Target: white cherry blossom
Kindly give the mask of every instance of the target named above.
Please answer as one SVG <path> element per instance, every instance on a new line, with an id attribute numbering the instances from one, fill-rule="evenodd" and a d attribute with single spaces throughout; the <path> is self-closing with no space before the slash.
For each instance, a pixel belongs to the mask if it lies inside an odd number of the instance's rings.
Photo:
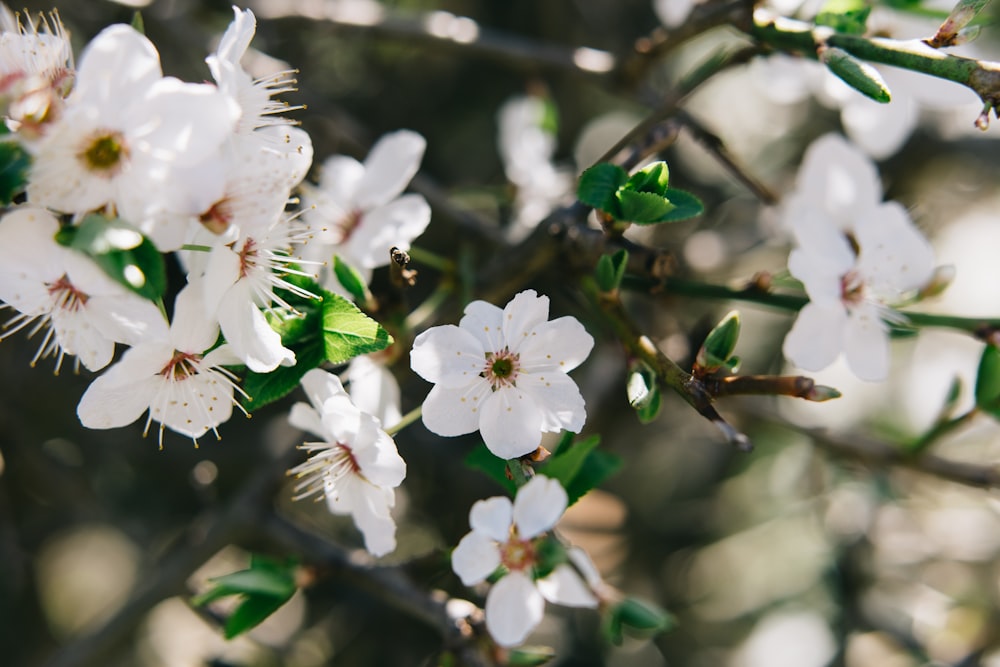
<path id="1" fill-rule="evenodd" d="M 783 345 L 784 355 L 797 366 L 814 372 L 831 365 L 843 352 L 850 370 L 863 380 L 880 381 L 887 377 L 889 364 L 889 322 L 906 320 L 889 307 L 925 284 L 933 275 L 933 253 L 930 245 L 911 222 L 904 208 L 895 202 L 881 202 L 877 171 L 864 155 L 834 134 L 818 139 L 807 152 L 798 179 L 798 189 L 786 204 L 785 216 L 794 231 L 797 246 L 789 257 L 789 272 L 801 281 L 811 301 L 801 310 Z"/>
<path id="2" fill-rule="evenodd" d="M 319 494 L 324 496 L 332 513 L 351 516 L 364 537 L 366 549 L 375 556 L 381 556 L 395 550 L 395 523 L 390 513 L 395 501 L 395 489 L 405 477 L 406 467 L 391 437 L 382 430 L 380 422 L 354 405 L 336 375 L 314 368 L 303 377 L 302 382 L 311 404 L 299 403 L 293 406 L 289 419 L 294 426 L 322 438 L 320 442 L 307 442 L 302 447 L 312 454 L 307 461 L 292 470 L 300 479 L 296 487 L 297 499 Z"/>
<path id="3" fill-rule="evenodd" d="M 512 459 L 533 452 L 540 444 L 542 432 L 581 431 L 586 417 L 585 404 L 579 390 L 567 373 L 585 360 L 593 346 L 593 339 L 575 318 L 567 316 L 548 321 L 549 299 L 530 290 L 517 294 L 503 310 L 482 300 L 468 304 L 459 326 L 449 325 L 434 327 L 416 337 L 411 355 L 411 367 L 423 378 L 435 384 L 423 404 L 422 418 L 428 430 L 443 436 L 456 436 L 480 430 L 487 447 L 499 458 Z"/>
<path id="4" fill-rule="evenodd" d="M 65 354 L 75 355 L 86 368 L 95 371 L 105 367 L 112 359 L 116 342 L 135 344 L 166 329 L 161 313 L 153 303 L 131 292 L 110 278 L 88 257 L 60 245 L 53 239 L 60 225 L 52 214 L 42 209 L 18 208 L 5 215 L 0 221 L 0 299 L 20 313 L 5 324 L 1 338 L 27 327 L 32 335 L 44 330 L 44 336 L 32 363 L 51 355 L 56 357 L 56 372 L 60 367 Z"/>
<path id="5" fill-rule="evenodd" d="M 466 586 L 470 586 L 483 581 L 502 566 L 507 572 L 491 587 L 487 597 L 485 611 L 487 629 L 498 644 L 509 647 L 521 644 L 542 619 L 545 600 L 559 604 L 578 607 L 596 607 L 598 600 L 572 566 L 562 563 L 544 578 L 536 580 L 534 570 L 538 563 L 537 548 L 542 536 L 556 525 L 567 506 L 567 494 L 558 481 L 539 475 L 520 488 L 513 503 L 508 498 L 499 496 L 476 502 L 469 513 L 471 532 L 462 538 L 452 555 L 452 568 Z"/>
<path id="6" fill-rule="evenodd" d="M 328 262 L 334 253 L 369 280 L 372 269 L 389 264 L 392 246 L 408 251 L 410 242 L 425 231 L 431 216 L 431 209 L 422 195 L 402 193 L 419 168 L 426 144 L 422 136 L 412 131 L 402 130 L 384 136 L 374 145 L 363 164 L 348 156 L 335 155 L 323 162 L 319 187 L 303 186 L 303 218 L 309 225 L 314 237 L 304 249 L 306 258 Z M 328 275 L 323 281 L 329 289 L 336 289 L 336 280 Z"/>
<path id="7" fill-rule="evenodd" d="M 401 406 L 401 393 L 399 384 L 392 372 L 380 360 L 385 357 L 379 353 L 359 356 L 352 359 L 344 373 L 344 379 L 348 382 L 347 389 L 353 402 L 362 410 L 380 420 L 382 424 L 391 427 L 399 423 L 402 417 Z"/>
<path id="8" fill-rule="evenodd" d="M 212 85 L 184 83 L 174 78 L 162 76 L 158 53 L 151 42 L 128 25 L 114 25 L 105 29 L 87 46 L 81 58 L 74 89 L 59 120 L 50 127 L 39 142 L 31 146 L 35 156 L 27 190 L 30 202 L 68 213 L 86 212 L 107 206 L 119 207 L 130 198 L 143 198 L 160 191 L 172 168 L 191 168 L 205 160 L 218 157 L 221 144 L 230 134 L 240 112 L 233 101 Z"/>
<path id="9" fill-rule="evenodd" d="M 147 409 L 146 434 L 152 421 L 160 421 L 159 436 L 161 447 L 164 427 L 196 440 L 211 429 L 218 438 L 217 426 L 230 418 L 234 405 L 240 408 L 233 391 L 243 392 L 235 385 L 235 377 L 222 366 L 242 363 L 225 345 L 210 350 L 217 340 L 219 329 L 215 321 L 205 317 L 200 285 L 191 283 L 177 295 L 171 326 L 164 335 L 143 341 L 126 351 L 122 358 L 91 384 L 82 397 L 77 412 L 82 424 L 91 429 L 117 428 L 135 422 Z"/>

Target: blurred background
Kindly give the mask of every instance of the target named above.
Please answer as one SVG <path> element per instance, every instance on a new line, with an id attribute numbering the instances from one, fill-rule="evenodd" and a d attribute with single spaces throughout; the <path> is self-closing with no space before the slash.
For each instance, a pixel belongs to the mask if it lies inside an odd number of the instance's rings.
<path id="1" fill-rule="evenodd" d="M 579 316 L 600 343 L 575 376 L 589 407 L 585 434 L 600 433 L 603 447 L 624 460 L 619 473 L 568 512 L 561 530 L 591 554 L 608 583 L 671 611 L 676 627 L 656 638 L 627 638 L 621 647 L 602 642 L 597 613 L 550 607 L 532 642 L 555 647 L 558 665 L 790 667 L 1000 666 L 1000 506 L 996 490 L 971 487 L 858 453 L 896 451 L 930 429 L 955 378 L 962 384 L 956 415 L 969 409 L 982 342 L 955 332 L 931 330 L 895 342 L 892 375 L 884 384 L 863 384 L 838 365 L 813 377 L 845 394 L 837 401 L 811 405 L 789 398 L 727 399 L 718 409 L 756 443 L 754 453 L 738 453 L 677 396 L 667 396 L 657 421 L 643 427 L 626 401 L 624 354 L 580 297 L 562 262 L 520 277 L 516 244 L 549 210 L 572 199 L 573 178 L 642 119 L 679 81 L 713 53 L 748 43 L 733 27 L 713 28 L 648 63 L 641 79 L 627 83 L 601 73 L 658 30 L 682 30 L 690 3 L 682 0 L 412 1 L 262 0 L 246 3 L 259 17 L 251 71 L 298 68 L 298 92 L 284 95 L 315 144 L 317 161 L 340 151 L 361 158 L 378 135 L 403 127 L 423 133 L 429 144 L 418 184 L 431 200 L 435 218 L 416 246 L 474 267 L 510 261 L 512 291 L 529 287 L 551 296 L 553 314 Z M 288 555 L 263 534 L 215 535 L 204 552 L 184 549 L 187 538 L 204 533 L 253 479 L 302 438 L 284 419 L 296 395 L 244 419 L 238 416 L 198 446 L 168 431 L 161 451 L 140 425 L 112 431 L 87 431 L 78 424 L 74 407 L 91 378 L 87 372 L 52 374 L 50 360 L 28 367 L 38 343 L 18 333 L 0 348 L 0 665 L 208 666 L 437 665 L 441 642 L 434 630 L 338 573 L 321 577 L 257 630 L 227 643 L 212 618 L 189 608 L 186 597 L 205 588 L 205 579 L 246 567 L 249 551 Z M 730 68 L 694 93 L 682 107 L 702 129 L 719 137 L 740 166 L 779 195 L 791 189 L 801 155 L 812 140 L 830 131 L 848 134 L 878 161 L 887 197 L 902 202 L 935 246 L 938 263 L 955 265 L 957 279 L 946 293 L 923 309 L 969 316 L 1000 316 L 999 128 L 973 129 L 980 105 L 968 91 L 885 69 L 895 100 L 885 108 L 852 94 L 811 64 L 779 54 Z M 763 204 L 684 129 L 665 153 L 675 185 L 700 195 L 708 208 L 704 217 L 629 237 L 669 252 L 679 275 L 722 284 L 785 269 L 790 240 L 775 207 Z M 409 471 L 398 498 L 399 549 L 384 562 L 401 566 L 420 587 L 480 601 L 451 574 L 446 552 L 468 531 L 468 508 L 501 489 L 462 463 L 475 438 L 438 439 L 417 423 L 395 438 Z M 165 73 L 193 82 L 210 78 L 204 60 L 233 16 L 228 2 L 67 0 L 57 6 L 77 53 L 101 28 L 141 10 L 147 34 L 160 51 Z M 779 350 L 792 315 L 753 305 L 637 293 L 626 303 L 667 354 L 688 368 L 705 333 L 731 308 L 740 308 L 744 329 L 737 350 L 745 373 L 788 373 Z M 1000 429 L 981 414 L 935 443 L 932 454 L 993 470 L 1000 454 Z M 322 504 L 292 503 L 287 483 L 263 497 L 296 522 L 352 550 L 362 544 L 349 519 L 329 516 Z M 551 145 L 499 139 L 501 107 L 524 94 L 545 101 Z M 930 36 L 938 25 L 923 4 L 900 1 L 876 7 L 871 26 L 902 38 Z M 394 370 L 403 387 L 403 412 L 419 405 L 430 386 L 411 374 L 404 354 Z M 406 305 L 413 308 L 434 291 L 443 274 L 415 258 L 420 275 Z M 1000 45 L 990 25 L 966 53 L 996 58 Z M 545 64 L 570 54 L 575 65 Z M 773 9 L 799 11 L 787 0 Z M 456 293 L 448 318 L 462 306 Z M 28 1 L 33 12 L 53 7 Z"/>

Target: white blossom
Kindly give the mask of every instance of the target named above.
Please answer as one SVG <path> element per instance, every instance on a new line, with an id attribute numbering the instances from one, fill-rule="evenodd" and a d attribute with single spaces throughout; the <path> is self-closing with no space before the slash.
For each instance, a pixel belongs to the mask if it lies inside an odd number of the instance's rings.
<path id="1" fill-rule="evenodd" d="M 115 342 L 135 344 L 166 329 L 162 315 L 153 303 L 131 292 L 110 278 L 89 257 L 59 245 L 53 238 L 60 225 L 53 215 L 42 209 L 18 208 L 0 218 L 0 299 L 20 313 L 5 324 L 3 337 L 28 327 L 31 334 L 45 330 L 44 337 L 31 363 L 51 355 L 56 357 L 56 372 L 60 367 L 65 354 L 76 355 L 86 368 L 95 371 L 105 367 L 113 358 Z"/>
<path id="2" fill-rule="evenodd" d="M 236 387 L 234 376 L 221 366 L 241 363 L 226 344 L 210 350 L 217 340 L 220 329 L 214 320 L 205 317 L 200 285 L 190 284 L 177 295 L 171 326 L 164 335 L 145 340 L 126 351 L 122 358 L 89 386 L 80 401 L 77 414 L 85 427 L 96 429 L 106 429 L 124 426 L 136 421 L 147 409 L 146 434 L 152 421 L 160 422 L 159 436 L 161 447 L 164 427 L 196 439 L 211 429 L 218 436 L 216 427 L 230 418 L 234 405 L 239 407 L 233 392 L 244 393 Z"/>
<path id="3" fill-rule="evenodd" d="M 593 346 L 593 339 L 576 319 L 568 316 L 548 321 L 549 299 L 530 290 L 517 294 L 503 310 L 482 300 L 468 304 L 459 326 L 449 325 L 434 327 L 420 334 L 414 342 L 411 358 L 412 369 L 434 385 L 423 404 L 422 418 L 428 430 L 443 436 L 456 436 L 480 430 L 487 447 L 499 458 L 510 459 L 533 452 L 540 444 L 542 432 L 557 432 L 564 429 L 579 433 L 586 419 L 585 404 L 579 390 L 567 373 L 585 360 Z"/>
<path id="4" fill-rule="evenodd" d="M 558 481 L 539 475 L 520 488 L 513 503 L 508 498 L 499 496 L 476 502 L 469 513 L 471 532 L 464 536 L 452 554 L 452 568 L 465 585 L 473 585 L 483 581 L 502 566 L 506 572 L 490 589 L 485 606 L 486 626 L 495 641 L 502 646 L 515 646 L 522 643 L 540 621 L 544 612 L 544 601 L 576 607 L 596 607 L 597 599 L 572 566 L 562 563 L 544 578 L 535 580 L 535 569 L 538 564 L 538 546 L 543 534 L 552 529 L 567 507 L 567 494 Z M 578 562 L 578 554 L 572 560 Z"/>
<path id="5" fill-rule="evenodd" d="M 382 556 L 395 549 L 395 523 L 390 513 L 395 501 L 395 489 L 405 477 L 406 467 L 391 437 L 382 430 L 380 422 L 354 405 L 336 375 L 314 368 L 303 377 L 301 382 L 312 404 L 299 403 L 293 406 L 289 419 L 292 424 L 321 438 L 320 442 L 308 442 L 302 447 L 312 454 L 307 461 L 291 471 L 301 479 L 296 486 L 297 499 L 321 493 L 332 513 L 351 516 L 364 537 L 366 549 L 375 556 Z"/>
<path id="6" fill-rule="evenodd" d="M 789 272 L 801 281 L 811 301 L 800 312 L 782 347 L 786 357 L 796 365 L 810 371 L 822 370 L 843 353 L 852 372 L 863 380 L 878 381 L 887 378 L 889 362 L 888 322 L 906 320 L 889 307 L 926 283 L 933 275 L 933 253 L 931 247 L 910 220 L 904 208 L 895 202 L 881 202 L 877 171 L 864 155 L 836 135 L 825 135 L 808 149 L 799 174 L 796 193 L 787 201 L 785 215 L 793 229 L 797 244 L 789 258 Z"/>
<path id="7" fill-rule="evenodd" d="M 319 187 L 303 186 L 303 218 L 309 225 L 315 238 L 303 249 L 309 259 L 328 262 L 333 253 L 360 272 L 367 281 L 373 268 L 388 265 L 392 246 L 408 251 L 410 242 L 425 231 L 431 216 L 430 208 L 421 194 L 401 194 L 418 170 L 426 145 L 424 138 L 413 131 L 402 130 L 383 136 L 372 148 L 363 164 L 348 156 L 335 155 L 323 162 Z M 329 289 L 336 289 L 336 281 L 328 277 L 324 282 Z"/>

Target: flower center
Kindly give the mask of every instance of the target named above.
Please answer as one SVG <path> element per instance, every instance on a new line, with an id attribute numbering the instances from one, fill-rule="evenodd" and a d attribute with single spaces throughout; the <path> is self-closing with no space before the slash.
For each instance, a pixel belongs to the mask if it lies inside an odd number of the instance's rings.
<path id="1" fill-rule="evenodd" d="M 257 264 L 258 255 L 257 242 L 252 238 L 246 238 L 238 254 L 240 262 L 240 278 L 246 277 Z"/>
<path id="2" fill-rule="evenodd" d="M 535 548 L 530 540 L 523 540 L 513 535 L 511 539 L 500 547 L 500 555 L 502 564 L 507 567 L 510 571 L 522 571 L 534 565 L 536 558 Z"/>
<path id="3" fill-rule="evenodd" d="M 175 351 L 172 358 L 164 367 L 159 374 L 172 381 L 182 381 L 198 374 L 198 362 L 202 359 L 200 355 L 178 351 Z"/>
<path id="4" fill-rule="evenodd" d="M 337 242 L 340 244 L 346 243 L 360 224 L 364 215 L 362 211 L 358 209 L 354 209 L 337 222 L 336 225 L 341 234 L 340 240 Z"/>
<path id="5" fill-rule="evenodd" d="M 481 375 L 489 382 L 493 391 L 509 386 L 516 386 L 516 382 L 520 368 L 519 355 L 511 352 L 505 347 L 501 351 L 493 353 L 486 353 L 486 362 L 485 367 Z"/>
<path id="6" fill-rule="evenodd" d="M 125 144 L 123 135 L 119 132 L 108 130 L 103 130 L 96 132 L 77 156 L 89 171 L 103 172 L 107 176 L 114 176 L 120 171 L 123 163 L 128 156 L 128 150 Z"/>
<path id="7" fill-rule="evenodd" d="M 865 285 L 862 277 L 856 272 L 852 270 L 848 272 L 841 277 L 841 300 L 846 307 L 850 308 L 858 305 L 864 301 L 865 294 Z"/>
<path id="8" fill-rule="evenodd" d="M 48 284 L 48 292 L 53 297 L 55 307 L 74 312 L 85 306 L 90 296 L 76 289 L 65 274 L 53 283 Z"/>
<path id="9" fill-rule="evenodd" d="M 231 223 L 233 216 L 233 211 L 228 198 L 224 198 L 216 202 L 206 211 L 199 216 L 199 221 L 210 231 L 215 234 L 221 234 L 226 231 Z"/>

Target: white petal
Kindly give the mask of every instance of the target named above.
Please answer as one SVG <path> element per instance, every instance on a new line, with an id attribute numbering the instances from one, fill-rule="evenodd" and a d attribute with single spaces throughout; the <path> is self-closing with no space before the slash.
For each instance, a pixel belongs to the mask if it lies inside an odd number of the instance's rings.
<path id="1" fill-rule="evenodd" d="M 504 459 L 513 459 L 535 451 L 540 443 L 543 423 L 542 413 L 538 406 L 527 396 L 513 387 L 499 389 L 486 397 L 480 410 L 479 426 L 484 442 L 493 454 Z"/>
<path id="2" fill-rule="evenodd" d="M 857 236 L 861 251 L 858 262 L 858 268 L 873 291 L 881 297 L 891 301 L 897 300 L 902 293 L 921 287 L 931 278 L 933 271 L 934 254 L 931 245 L 912 223 L 904 208 L 897 202 L 887 202 L 860 219 Z"/>
<path id="3" fill-rule="evenodd" d="M 175 349 L 184 352 L 200 354 L 216 343 L 219 331 L 217 320 L 206 315 L 202 299 L 202 287 L 196 283 L 191 283 L 179 292 L 176 298 L 169 334 L 171 343 Z"/>
<path id="4" fill-rule="evenodd" d="M 476 300 L 469 303 L 464 310 L 464 315 L 459 324 L 460 328 L 470 333 L 478 339 L 484 351 L 489 352 L 496 352 L 501 350 L 506 343 L 502 333 L 503 311 L 496 306 L 480 300 Z"/>
<path id="5" fill-rule="evenodd" d="M 288 416 L 288 420 L 291 425 L 297 428 L 322 438 L 327 437 L 321 418 L 314 408 L 305 403 L 300 402 L 293 405 Z"/>
<path id="6" fill-rule="evenodd" d="M 85 367 L 92 371 L 103 369 L 112 359 L 114 352 L 114 341 L 105 335 L 94 323 L 89 303 L 79 310 L 73 311 L 58 308 L 51 313 L 51 325 L 59 344 L 66 353 L 78 356 Z"/>
<path id="7" fill-rule="evenodd" d="M 239 116 L 239 108 L 232 99 L 221 93 L 214 85 L 185 83 L 171 77 L 156 81 L 142 104 L 132 110 L 134 127 L 145 129 L 137 138 L 148 144 L 147 150 L 157 159 L 181 166 L 192 166 L 213 155 L 232 131 Z"/>
<path id="8" fill-rule="evenodd" d="M 346 397 L 347 393 L 343 386 L 339 377 L 333 374 L 318 368 L 307 372 L 300 381 L 309 398 L 318 409 L 329 399 L 335 397 Z"/>
<path id="9" fill-rule="evenodd" d="M 540 296 L 533 290 L 525 290 L 514 296 L 503 309 L 502 327 L 507 344 L 514 352 L 523 340 L 528 338 L 535 328 L 548 320 L 549 300 L 547 296 Z"/>
<path id="10" fill-rule="evenodd" d="M 451 325 L 444 325 L 431 328 L 418 335 L 414 341 L 411 353 L 411 368 L 427 381 L 453 388 L 468 386 L 478 378 L 485 365 L 485 352 L 480 341 L 467 330 Z"/>
<path id="11" fill-rule="evenodd" d="M 857 377 L 865 381 L 878 382 L 887 379 L 889 367 L 889 339 L 886 325 L 881 319 L 876 308 L 866 304 L 854 309 L 849 316 L 844 335 L 844 348 L 848 366 Z"/>
<path id="12" fill-rule="evenodd" d="M 512 572 L 497 582 L 489 592 L 485 608 L 486 624 L 488 630 L 496 642 L 502 646 L 509 647 L 521 644 L 541 620 L 544 614 L 544 599 L 531 579 L 520 572 Z"/>
<path id="13" fill-rule="evenodd" d="M 820 203 L 823 209 L 841 224 L 854 218 L 858 212 L 875 206 L 882 198 L 880 178 L 877 169 L 870 158 L 840 135 L 831 133 L 823 136 L 813 142 L 804 155 L 797 179 L 797 187 L 807 198 Z"/>
<path id="14" fill-rule="evenodd" d="M 220 40 L 216 53 L 218 57 L 237 65 L 249 47 L 256 30 L 256 21 L 253 13 L 250 9 L 242 10 L 234 6 L 234 19 L 227 28 Z"/>
<path id="15" fill-rule="evenodd" d="M 70 99 L 73 104 L 97 104 L 113 114 L 123 101 L 129 102 L 143 97 L 151 85 L 161 78 L 159 56 L 151 41 L 129 26 L 120 23 L 106 28 L 89 43 L 81 55 L 73 93 Z"/>
<path id="16" fill-rule="evenodd" d="M 233 406 L 233 386 L 216 373 L 203 371 L 181 381 L 162 381 L 168 388 L 159 392 L 150 407 L 150 413 L 153 419 L 159 421 L 167 427 L 181 434 L 196 438 L 231 418 Z"/>
<path id="17" fill-rule="evenodd" d="M 261 310 L 254 304 L 248 281 L 241 280 L 229 290 L 226 296 L 218 306 L 217 315 L 222 332 L 235 355 L 244 362 L 251 371 L 262 373 L 271 372 L 280 365 L 288 366 L 295 363 L 295 353 L 282 345 L 280 336 L 270 325 Z"/>
<path id="18" fill-rule="evenodd" d="M 564 563 L 558 566 L 546 577 L 535 582 L 542 596 L 550 602 L 567 606 L 592 608 L 597 606 L 598 601 L 589 587 L 580 577 L 572 567 Z"/>
<path id="19" fill-rule="evenodd" d="M 538 324 L 527 337 L 522 336 L 520 341 L 508 338 L 511 350 L 519 353 L 522 368 L 528 372 L 535 373 L 552 370 L 556 371 L 567 372 L 575 368 L 587 358 L 594 345 L 594 339 L 576 318 L 568 316 Z"/>
<path id="20" fill-rule="evenodd" d="M 389 512 L 394 500 L 392 491 L 368 483 L 363 480 L 358 480 L 351 487 L 351 514 L 356 525 L 363 535 L 366 549 L 374 556 L 379 557 L 391 552 L 396 548 L 395 533 L 397 527 Z"/>
<path id="21" fill-rule="evenodd" d="M 783 342 L 783 354 L 795 365 L 808 371 L 820 371 L 835 361 L 844 348 L 844 340 L 847 317 L 845 309 L 841 305 L 825 306 L 810 302 L 801 309 L 796 320 Z"/>
<path id="22" fill-rule="evenodd" d="M 168 324 L 160 311 L 151 301 L 123 290 L 119 296 L 92 296 L 87 300 L 86 309 L 91 315 L 94 324 L 107 338 L 133 346 L 147 341 L 158 340 L 167 340 Z"/>
<path id="23" fill-rule="evenodd" d="M 361 473 L 372 484 L 384 487 L 397 487 L 406 476 L 406 464 L 399 454 L 393 439 L 378 427 L 374 419 L 366 414 L 356 443 L 350 443 Z"/>
<path id="24" fill-rule="evenodd" d="M 880 160 L 890 157 L 901 148 L 917 126 L 919 119 L 919 109 L 912 97 L 900 94 L 900 89 L 893 87 L 893 101 L 888 104 L 880 104 L 856 92 L 842 109 L 841 116 L 845 131 L 852 141 L 874 158 Z"/>
<path id="25" fill-rule="evenodd" d="M 92 382 L 82 397 L 77 410 L 81 422 L 86 428 L 99 429 L 115 428 L 130 424 L 140 417 L 149 407 L 162 383 L 163 379 L 149 372 L 151 363 L 153 368 L 161 368 L 164 361 L 158 354 L 150 354 L 149 346 L 129 349 L 119 362 Z"/>
<path id="26" fill-rule="evenodd" d="M 479 429 L 482 405 L 490 393 L 489 383 L 479 377 L 476 382 L 465 387 L 449 388 L 439 384 L 434 386 L 428 394 L 422 406 L 422 419 L 426 428 L 435 434 L 448 437 L 471 433 Z"/>
<path id="27" fill-rule="evenodd" d="M 203 290 L 203 303 L 206 315 L 215 313 L 231 287 L 240 279 L 241 263 L 239 256 L 229 245 L 216 244 L 208 255 L 205 267 L 203 280 L 198 281 Z"/>
<path id="28" fill-rule="evenodd" d="M 469 521 L 471 529 L 475 532 L 483 535 L 498 543 L 506 543 L 510 537 L 510 530 L 513 519 L 513 505 L 508 497 L 497 496 L 482 500 L 476 501 L 469 512 Z"/>
<path id="29" fill-rule="evenodd" d="M 530 539 L 554 527 L 567 507 L 568 499 L 566 491 L 558 481 L 538 474 L 519 489 L 513 505 L 513 519 L 518 529 L 518 533 L 521 538 Z"/>
<path id="30" fill-rule="evenodd" d="M 398 196 L 404 190 L 419 168 L 426 145 L 424 138 L 415 132 L 407 130 L 401 130 L 383 136 L 372 148 L 365 161 L 365 176 L 359 186 L 355 200 L 361 209 L 367 210 L 390 201 Z"/>
<path id="31" fill-rule="evenodd" d="M 800 280 L 811 301 L 824 307 L 831 307 L 838 306 L 842 303 L 843 291 L 843 279 L 850 269 L 850 265 L 846 270 L 837 262 L 831 261 L 832 255 L 819 254 L 801 249 L 795 249 L 789 254 L 788 267 L 790 274 Z"/>
<path id="32" fill-rule="evenodd" d="M 348 258 L 350 264 L 369 269 L 388 265 L 390 261 L 390 249 L 395 246 L 403 250 L 408 250 L 412 241 L 424 232 L 431 218 L 431 209 L 422 195 L 408 194 L 377 207 L 365 213 L 356 227 L 338 252 Z"/>
<path id="33" fill-rule="evenodd" d="M 577 433 L 582 429 L 586 419 L 585 402 L 575 382 L 566 375 L 557 371 L 553 371 L 542 374 L 519 374 L 516 386 L 534 402 L 542 416 L 542 431 L 557 432 L 564 429 Z"/>
<path id="34" fill-rule="evenodd" d="M 362 164 L 353 158 L 346 156 L 336 155 L 329 158 L 323 163 L 321 171 L 320 190 L 325 197 L 325 203 L 334 208 L 330 211 L 318 210 L 317 214 L 323 215 L 328 221 L 336 221 L 357 207 L 356 198 L 356 192 L 366 171 Z"/>
<path id="35" fill-rule="evenodd" d="M 452 568 L 466 586 L 474 585 L 484 580 L 498 568 L 501 563 L 500 555 L 497 543 L 481 533 L 473 531 L 464 536 L 452 553 L 451 560 Z"/>
<path id="36" fill-rule="evenodd" d="M 351 360 L 345 375 L 348 383 L 348 392 L 352 401 L 358 408 L 379 420 L 382 425 L 389 427 L 396 425 L 401 419 L 401 400 L 399 384 L 392 372 L 385 366 L 374 361 L 367 355 L 362 355 Z"/>

